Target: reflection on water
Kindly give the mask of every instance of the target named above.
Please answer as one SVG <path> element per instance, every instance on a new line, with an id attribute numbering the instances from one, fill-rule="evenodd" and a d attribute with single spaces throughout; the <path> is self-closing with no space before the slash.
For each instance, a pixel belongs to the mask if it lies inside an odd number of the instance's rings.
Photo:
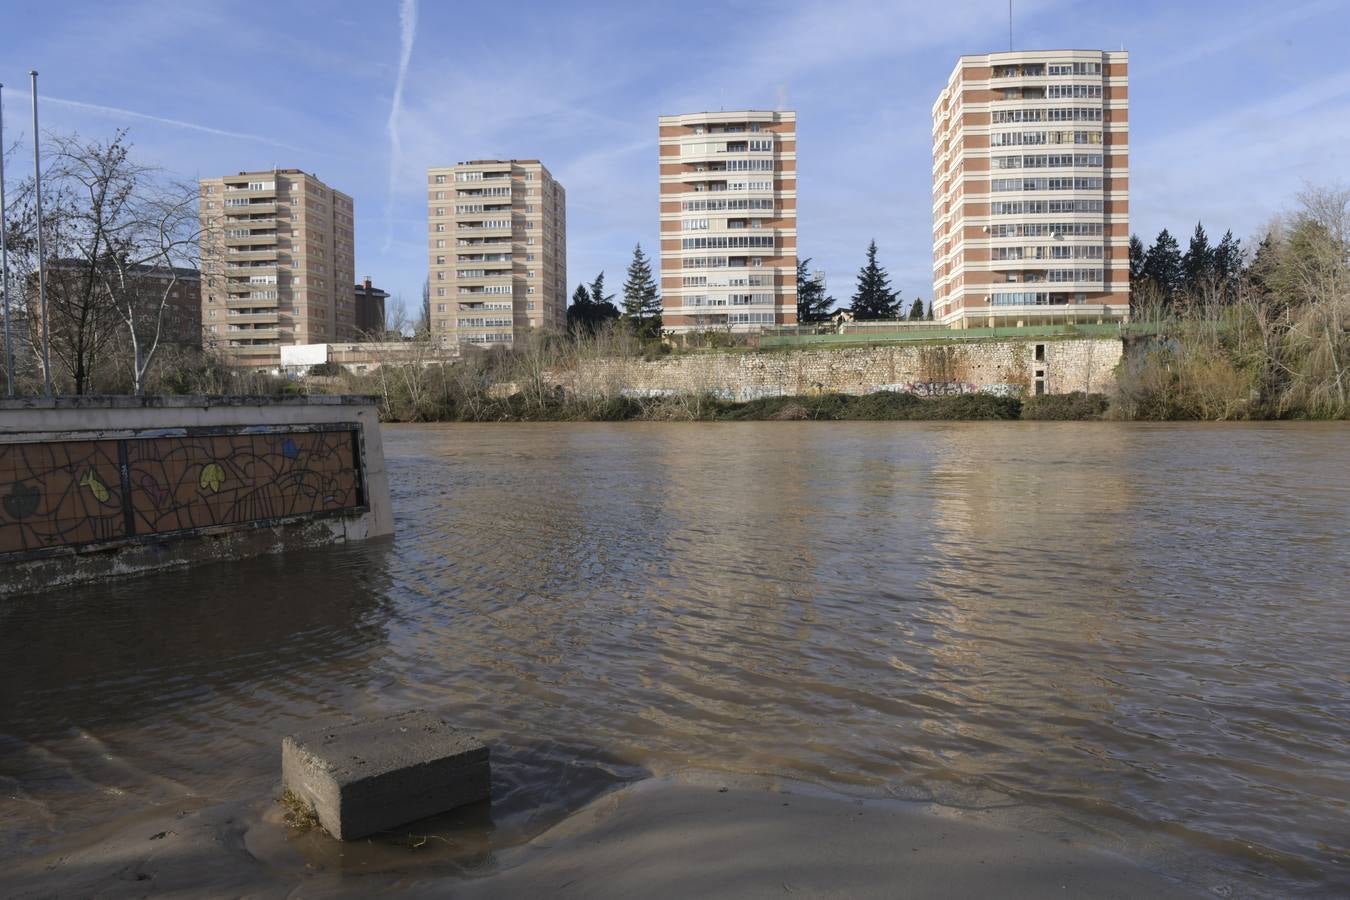
<path id="1" fill-rule="evenodd" d="M 470 867 L 492 843 L 519 839 L 616 782 L 688 767 L 774 775 L 961 806 L 1018 804 L 1018 820 L 1078 829 L 1219 888 L 1273 894 L 1347 886 L 1350 712 L 1346 533 L 1350 533 L 1350 455 L 1344 427 L 769 423 L 665 426 L 631 424 L 389 428 L 384 435 L 399 526 L 395 540 L 126 581 L 0 604 L 0 786 L 17 800 L 0 809 L 0 857 L 42 848 L 82 829 L 192 793 L 209 797 L 264 796 L 275 787 L 279 737 L 319 717 L 429 706 L 488 736 L 495 746 L 492 813 L 457 827 L 479 835 Z"/>

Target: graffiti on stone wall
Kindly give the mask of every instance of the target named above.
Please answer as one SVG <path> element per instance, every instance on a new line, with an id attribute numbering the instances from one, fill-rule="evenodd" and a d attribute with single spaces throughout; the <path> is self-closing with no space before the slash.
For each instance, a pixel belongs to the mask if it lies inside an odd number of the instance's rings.
<path id="1" fill-rule="evenodd" d="M 980 393 L 1001 396 L 1016 396 L 1019 392 L 1018 386 L 1013 384 L 996 384 L 978 385 L 969 382 L 956 380 L 957 381 L 916 381 L 879 385 L 873 387 L 872 392 L 887 391 L 912 394 L 923 397 L 930 397 Z"/>
<path id="2" fill-rule="evenodd" d="M 297 516 L 311 516 L 361 507 L 363 499 L 353 430 L 247 433 L 12 444 L 0 444 L 0 554 L 75 546 L 224 525 L 238 525 Z"/>

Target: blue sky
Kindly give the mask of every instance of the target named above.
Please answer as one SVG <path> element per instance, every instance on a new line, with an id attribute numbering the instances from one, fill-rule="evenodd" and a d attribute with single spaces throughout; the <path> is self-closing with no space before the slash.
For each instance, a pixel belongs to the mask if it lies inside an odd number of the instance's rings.
<path id="1" fill-rule="evenodd" d="M 128 126 L 139 157 L 189 179 L 274 166 L 304 168 L 355 198 L 358 271 L 415 306 L 425 274 L 425 168 L 473 158 L 541 158 L 568 191 L 569 282 L 574 285 L 603 268 L 616 287 L 636 241 L 657 248 L 657 115 L 723 108 L 790 108 L 799 115 L 799 249 L 827 272 L 830 292 L 846 303 L 866 244 L 873 237 L 905 301 L 930 297 L 930 106 L 959 55 L 1007 48 L 1007 7 L 1003 0 L 924 2 L 688 2 L 676 4 L 520 2 L 508 4 L 383 0 L 341 3 L 166 0 L 6 0 L 0 7 L 0 81 L 4 82 L 6 139 L 28 136 L 28 69 L 39 68 L 43 129 L 76 130 L 92 138 Z M 1342 45 L 1350 30 L 1350 2 L 1069 2 L 1019 0 L 1014 23 L 1017 47 L 1125 48 L 1131 52 L 1131 228 L 1148 239 L 1165 225 L 1185 237 L 1199 218 L 1215 238 L 1229 227 L 1245 239 L 1290 203 L 1304 183 L 1350 182 L 1350 62 Z M 400 59 L 410 49 L 400 91 Z"/>

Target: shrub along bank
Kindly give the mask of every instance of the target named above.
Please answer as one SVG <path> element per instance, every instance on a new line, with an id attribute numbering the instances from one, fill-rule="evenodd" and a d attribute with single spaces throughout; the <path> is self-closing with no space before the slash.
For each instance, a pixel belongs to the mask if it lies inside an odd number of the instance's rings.
<path id="1" fill-rule="evenodd" d="M 1108 403 L 1103 395 L 1041 396 L 1024 401 L 1016 398 L 971 394 L 921 398 L 908 393 L 881 392 L 858 396 L 837 394 L 762 398 L 746 402 L 729 401 L 710 395 L 674 395 L 650 398 L 614 397 L 587 403 L 553 396 L 533 397 L 518 393 L 510 397 L 458 404 L 448 397 L 440 407 L 437 421 L 812 421 L 925 421 L 943 420 L 1100 419 Z"/>

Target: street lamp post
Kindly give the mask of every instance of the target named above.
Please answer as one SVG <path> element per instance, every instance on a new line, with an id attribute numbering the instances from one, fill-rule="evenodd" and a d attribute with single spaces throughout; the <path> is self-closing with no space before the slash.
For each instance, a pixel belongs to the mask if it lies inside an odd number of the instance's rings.
<path id="1" fill-rule="evenodd" d="M 15 395 L 11 328 L 9 279 L 7 253 L 5 188 L 4 169 L 3 109 L 3 84 L 0 84 L 0 289 L 3 293 L 4 338 L 4 347 L 7 396 L 11 398 Z"/>
<path id="2" fill-rule="evenodd" d="M 39 305 L 42 322 L 42 352 L 44 387 L 44 395 L 49 399 L 54 395 L 50 369 L 49 346 L 49 318 L 46 298 L 45 279 L 45 255 L 42 220 L 42 200 L 38 117 L 37 70 L 30 70 L 31 82 L 33 131 L 33 147 L 38 268 Z"/>

